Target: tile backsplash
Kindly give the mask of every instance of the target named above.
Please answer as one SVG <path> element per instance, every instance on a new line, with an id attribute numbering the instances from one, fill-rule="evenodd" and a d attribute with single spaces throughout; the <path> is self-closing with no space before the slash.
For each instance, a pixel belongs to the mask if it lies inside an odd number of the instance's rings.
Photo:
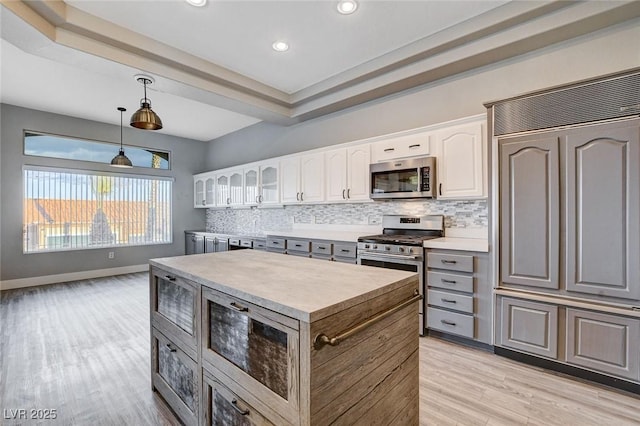
<path id="1" fill-rule="evenodd" d="M 275 208 L 219 209 L 207 209 L 206 230 L 212 232 L 261 235 L 265 230 L 276 231 L 290 231 L 295 223 L 306 224 L 356 225 L 380 224 L 383 214 L 398 214 L 417 215 L 440 214 L 445 215 L 445 228 L 486 228 L 488 224 L 487 200 L 450 201 L 432 200 L 413 200 L 409 201 L 392 201 L 365 203 L 302 205 L 291 205 Z"/>

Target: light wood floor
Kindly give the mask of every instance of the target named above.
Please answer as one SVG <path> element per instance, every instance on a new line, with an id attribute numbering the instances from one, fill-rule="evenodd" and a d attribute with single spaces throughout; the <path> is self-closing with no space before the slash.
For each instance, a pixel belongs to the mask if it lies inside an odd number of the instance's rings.
<path id="1" fill-rule="evenodd" d="M 177 425 L 176 419 L 156 395 L 151 392 L 150 381 L 148 282 L 146 274 L 131 274 L 117 277 L 3 292 L 1 297 L 0 334 L 1 375 L 0 380 L 0 425 L 37 424 L 32 420 L 9 420 L 11 409 L 57 409 L 57 419 L 40 422 L 47 425 Z M 640 397 L 572 379 L 490 354 L 431 338 L 422 338 L 420 350 L 420 393 L 421 425 L 640 425 Z"/>

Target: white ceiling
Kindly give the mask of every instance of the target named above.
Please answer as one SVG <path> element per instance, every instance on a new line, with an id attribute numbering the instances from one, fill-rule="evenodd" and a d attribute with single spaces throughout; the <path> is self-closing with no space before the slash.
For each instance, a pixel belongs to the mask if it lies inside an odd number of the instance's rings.
<path id="1" fill-rule="evenodd" d="M 138 108 L 143 89 L 133 76 L 143 72 L 156 78 L 148 93 L 153 108 L 163 120 L 164 128 L 158 132 L 204 141 L 210 140 L 264 120 L 286 126 L 511 57 L 640 15 L 640 3 L 631 0 L 612 2 L 583 2 L 480 0 L 418 0 L 406 1 L 360 0 L 356 13 L 345 16 L 336 13 L 337 0 L 260 1 L 212 0 L 203 8 L 192 7 L 183 0 L 98 1 L 94 0 L 0 0 L 1 49 L 0 102 L 119 125 L 118 106 L 125 106 L 131 114 Z M 270 48 L 275 39 L 285 39 L 291 46 L 289 51 L 279 54 Z"/>

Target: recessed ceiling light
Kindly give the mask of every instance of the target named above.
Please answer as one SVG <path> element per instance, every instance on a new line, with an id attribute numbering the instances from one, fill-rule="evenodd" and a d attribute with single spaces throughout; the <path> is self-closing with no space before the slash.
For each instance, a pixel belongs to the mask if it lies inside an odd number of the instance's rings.
<path id="1" fill-rule="evenodd" d="M 289 44 L 283 41 L 277 41 L 272 44 L 272 48 L 276 51 L 280 52 L 284 52 L 288 50 L 289 48 Z"/>
<path id="2" fill-rule="evenodd" d="M 345 15 L 353 13 L 357 9 L 358 5 L 356 1 L 354 0 L 342 0 L 338 2 L 337 8 L 338 12 Z"/>
<path id="3" fill-rule="evenodd" d="M 201 7 L 205 5 L 207 2 L 207 0 L 186 0 L 187 2 L 188 3 L 192 5 L 197 7 Z"/>

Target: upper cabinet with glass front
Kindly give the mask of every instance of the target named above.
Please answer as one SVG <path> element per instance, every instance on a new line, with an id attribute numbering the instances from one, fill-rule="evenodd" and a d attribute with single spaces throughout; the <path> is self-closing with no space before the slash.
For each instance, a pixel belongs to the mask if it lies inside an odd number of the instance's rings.
<path id="1" fill-rule="evenodd" d="M 266 163 L 252 166 L 244 169 L 244 204 L 252 206 L 275 204 L 280 202 L 279 196 L 278 165 L 276 161 L 272 163 Z"/>
<path id="2" fill-rule="evenodd" d="M 199 208 L 203 208 L 214 207 L 216 203 L 215 188 L 216 190 L 216 181 L 215 176 L 212 172 L 195 175 L 194 178 L 194 207 Z"/>

